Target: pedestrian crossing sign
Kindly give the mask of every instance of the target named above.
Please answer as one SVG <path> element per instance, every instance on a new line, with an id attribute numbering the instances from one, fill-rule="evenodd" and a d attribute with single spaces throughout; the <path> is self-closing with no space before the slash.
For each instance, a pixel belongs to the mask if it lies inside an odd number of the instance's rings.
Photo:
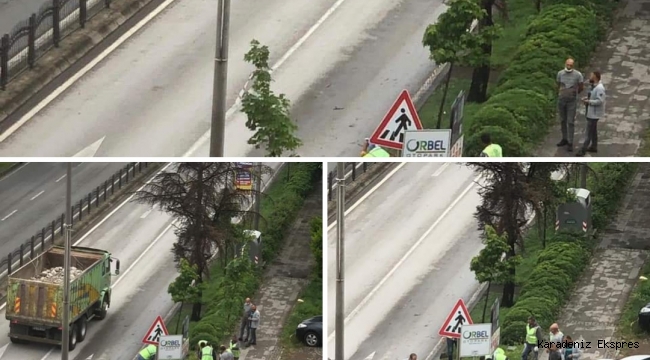
<path id="1" fill-rule="evenodd" d="M 372 135 L 369 140 L 373 144 L 402 151 L 404 140 L 404 132 L 410 130 L 422 130 L 423 127 L 411 98 L 407 90 L 403 90 Z"/>
<path id="2" fill-rule="evenodd" d="M 159 345 L 160 337 L 163 336 L 169 335 L 163 320 L 160 314 L 153 323 L 144 337 L 142 342 L 146 344 Z"/>
<path id="3" fill-rule="evenodd" d="M 439 335 L 445 337 L 460 338 L 461 332 L 461 327 L 464 325 L 472 325 L 473 323 L 472 319 L 466 306 L 462 298 L 457 301 L 457 303 L 449 314 L 439 331 Z"/>

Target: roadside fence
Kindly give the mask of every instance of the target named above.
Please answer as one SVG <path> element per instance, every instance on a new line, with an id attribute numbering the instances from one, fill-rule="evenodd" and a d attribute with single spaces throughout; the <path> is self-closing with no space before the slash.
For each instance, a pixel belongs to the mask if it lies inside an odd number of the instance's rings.
<path id="1" fill-rule="evenodd" d="M 345 174 L 346 184 L 356 181 L 357 178 L 364 173 L 373 166 L 374 166 L 378 163 L 359 162 L 355 163 L 345 163 Z M 336 168 L 328 173 L 327 181 L 328 187 L 328 201 L 331 201 L 335 193 L 334 191 L 336 187 Z"/>
<path id="2" fill-rule="evenodd" d="M 152 164 L 148 163 L 129 163 L 98 186 L 92 191 L 73 204 L 72 209 L 72 227 L 82 221 L 107 201 L 111 199 L 115 193 L 132 181 Z M 54 241 L 62 236 L 64 232 L 65 212 L 45 225 L 40 231 L 27 240 L 11 253 L 4 256 L 0 262 L 0 278 L 10 274 L 46 250 L 52 247 Z"/>
<path id="3" fill-rule="evenodd" d="M 109 8 L 112 0 L 46 0 L 39 9 L 28 18 L 17 23 L 11 31 L 0 38 L 0 88 L 6 91 L 6 85 L 24 70 L 33 68 L 39 58 L 53 47 L 58 47 L 61 40 L 77 29 L 84 28 L 87 21 L 105 8 Z"/>

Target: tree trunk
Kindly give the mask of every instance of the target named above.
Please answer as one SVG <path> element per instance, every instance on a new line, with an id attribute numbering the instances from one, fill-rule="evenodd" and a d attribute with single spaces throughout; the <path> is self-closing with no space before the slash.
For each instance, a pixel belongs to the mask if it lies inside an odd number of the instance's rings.
<path id="1" fill-rule="evenodd" d="M 178 319 L 177 321 L 175 334 L 178 334 L 179 330 L 179 328 L 181 320 L 181 315 L 184 307 L 184 303 L 182 301 L 181 304 L 178 314 Z"/>
<path id="2" fill-rule="evenodd" d="M 516 248 L 518 229 L 518 210 L 513 197 L 506 197 L 504 202 L 505 224 L 505 229 L 508 239 L 509 245 L 509 249 L 507 254 L 507 258 L 513 258 L 516 254 Z M 516 273 L 515 267 L 512 267 L 509 271 L 509 281 L 505 282 L 503 290 L 502 302 L 502 306 L 507 307 L 514 305 L 514 299 L 515 285 L 514 281 Z M 505 174 L 505 183 L 514 186 L 515 176 L 512 170 L 508 169 Z"/>
<path id="3" fill-rule="evenodd" d="M 482 315 L 482 319 L 481 323 L 485 323 L 485 319 L 486 311 L 488 303 L 489 295 L 490 293 L 491 281 L 489 281 L 485 297 L 485 301 Z"/>
<path id="4" fill-rule="evenodd" d="M 543 211 L 543 230 L 542 239 L 542 248 L 545 249 L 546 243 L 547 222 L 547 216 L 548 210 L 545 205 Z"/>
<path id="5" fill-rule="evenodd" d="M 538 14 L 541 12 L 541 0 L 535 0 L 535 7 Z"/>
<path id="6" fill-rule="evenodd" d="M 193 304 L 192 309 L 191 317 L 191 321 L 199 321 L 201 318 L 202 303 L 201 302 L 197 302 Z"/>
<path id="7" fill-rule="evenodd" d="M 487 91 L 490 75 L 490 62 L 492 50 L 492 44 L 490 42 L 482 46 L 482 52 L 487 58 L 487 62 L 482 65 L 473 69 L 472 80 L 467 100 L 469 102 L 484 103 L 487 99 Z M 481 0 L 481 7 L 485 10 L 487 15 L 482 18 L 479 22 L 478 32 L 490 27 L 493 26 L 492 11 L 495 0 Z"/>
<path id="8" fill-rule="evenodd" d="M 440 106 L 438 116 L 437 126 L 436 128 L 441 130 L 443 112 L 446 99 L 448 91 L 449 84 L 453 70 L 454 63 L 450 63 L 449 72 L 448 71 L 447 77 L 445 81 L 445 86 L 443 91 L 443 95 Z"/>

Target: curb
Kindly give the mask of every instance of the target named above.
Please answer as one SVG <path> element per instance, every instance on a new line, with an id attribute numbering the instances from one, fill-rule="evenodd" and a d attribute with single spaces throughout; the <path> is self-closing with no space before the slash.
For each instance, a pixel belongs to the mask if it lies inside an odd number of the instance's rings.
<path id="1" fill-rule="evenodd" d="M 11 115 L 24 106 L 35 96 L 57 81 L 62 81 L 68 70 L 79 62 L 94 49 L 104 44 L 109 37 L 120 30 L 127 30 L 123 25 L 138 15 L 144 15 L 150 11 L 150 5 L 156 6 L 164 0 L 115 0 L 109 8 L 105 8 L 87 22 L 85 29 L 78 29 L 62 40 L 58 48 L 52 48 L 45 53 L 32 70 L 28 69 L 7 84 L 7 89 L 0 92 L 0 134 L 18 120 L 6 121 Z"/>
<path id="2" fill-rule="evenodd" d="M 6 176 L 10 175 L 11 173 L 15 171 L 19 168 L 28 163 L 22 162 L 18 162 L 6 169 L 2 171 L 0 171 L 0 180 Z"/>

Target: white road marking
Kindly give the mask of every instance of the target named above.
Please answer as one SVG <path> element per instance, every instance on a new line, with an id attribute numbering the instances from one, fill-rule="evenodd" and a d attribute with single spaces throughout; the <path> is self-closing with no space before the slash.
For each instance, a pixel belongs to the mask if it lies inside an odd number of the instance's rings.
<path id="1" fill-rule="evenodd" d="M 432 177 L 436 177 L 442 174 L 443 171 L 448 167 L 449 163 L 447 162 L 443 163 L 442 164 L 437 170 L 436 170 L 432 176 Z"/>
<path id="2" fill-rule="evenodd" d="M 74 157 L 94 157 L 97 152 L 98 151 L 106 136 L 103 137 L 87 147 L 76 154 L 72 156 Z"/>
<path id="3" fill-rule="evenodd" d="M 30 164 L 29 162 L 22 165 L 16 169 L 5 175 L 1 178 L 0 177 L 0 182 L 4 180 L 5 180 L 19 171 L 29 164 Z"/>
<path id="4" fill-rule="evenodd" d="M 67 176 L 65 173 L 64 175 L 57 179 L 55 182 L 57 182 L 57 183 L 63 179 Z"/>
<path id="5" fill-rule="evenodd" d="M 380 186 L 384 184 L 387 181 L 405 165 L 408 163 L 402 162 L 385 177 L 381 181 L 365 194 L 355 203 L 351 207 L 345 211 L 344 216 L 346 216 L 357 207 L 371 195 L 378 190 Z M 328 226 L 328 231 L 332 230 L 336 225 L 336 221 Z"/>
<path id="6" fill-rule="evenodd" d="M 363 360 L 372 360 L 374 357 L 376 353 L 377 352 L 373 352 Z"/>
<path id="7" fill-rule="evenodd" d="M 44 193 L 44 190 L 43 190 L 37 194 L 30 199 L 30 201 L 32 201 Z"/>
<path id="8" fill-rule="evenodd" d="M 379 290 L 397 270 L 410 256 L 439 224 L 476 184 L 476 183 L 481 177 L 479 174 L 463 191 L 445 210 L 431 226 L 426 231 L 398 262 L 366 296 L 344 320 L 344 324 L 348 323 L 374 296 Z M 332 341 L 334 336 L 334 332 L 332 332 L 327 341 Z"/>
<path id="9" fill-rule="evenodd" d="M 2 357 L 6 351 L 7 347 L 8 347 L 9 343 L 8 343 L 1 348 L 0 349 L 0 358 L 2 358 Z"/>
<path id="10" fill-rule="evenodd" d="M 13 211 L 9 214 L 0 220 L 0 221 L 4 221 L 17 212 L 17 209 Z"/>
<path id="11" fill-rule="evenodd" d="M 4 133 L 0 134 L 0 142 L 4 141 L 54 100 L 82 77 L 96 66 L 100 62 L 109 55 L 150 21 L 176 0 L 167 0 L 150 13 L 107 48 L 98 56 L 91 61 L 84 67 L 46 97 L 8 129 Z"/>
<path id="12" fill-rule="evenodd" d="M 143 214 L 143 215 L 139 218 L 144 219 L 152 212 L 153 208 L 151 209 L 150 209 L 144 213 Z"/>

